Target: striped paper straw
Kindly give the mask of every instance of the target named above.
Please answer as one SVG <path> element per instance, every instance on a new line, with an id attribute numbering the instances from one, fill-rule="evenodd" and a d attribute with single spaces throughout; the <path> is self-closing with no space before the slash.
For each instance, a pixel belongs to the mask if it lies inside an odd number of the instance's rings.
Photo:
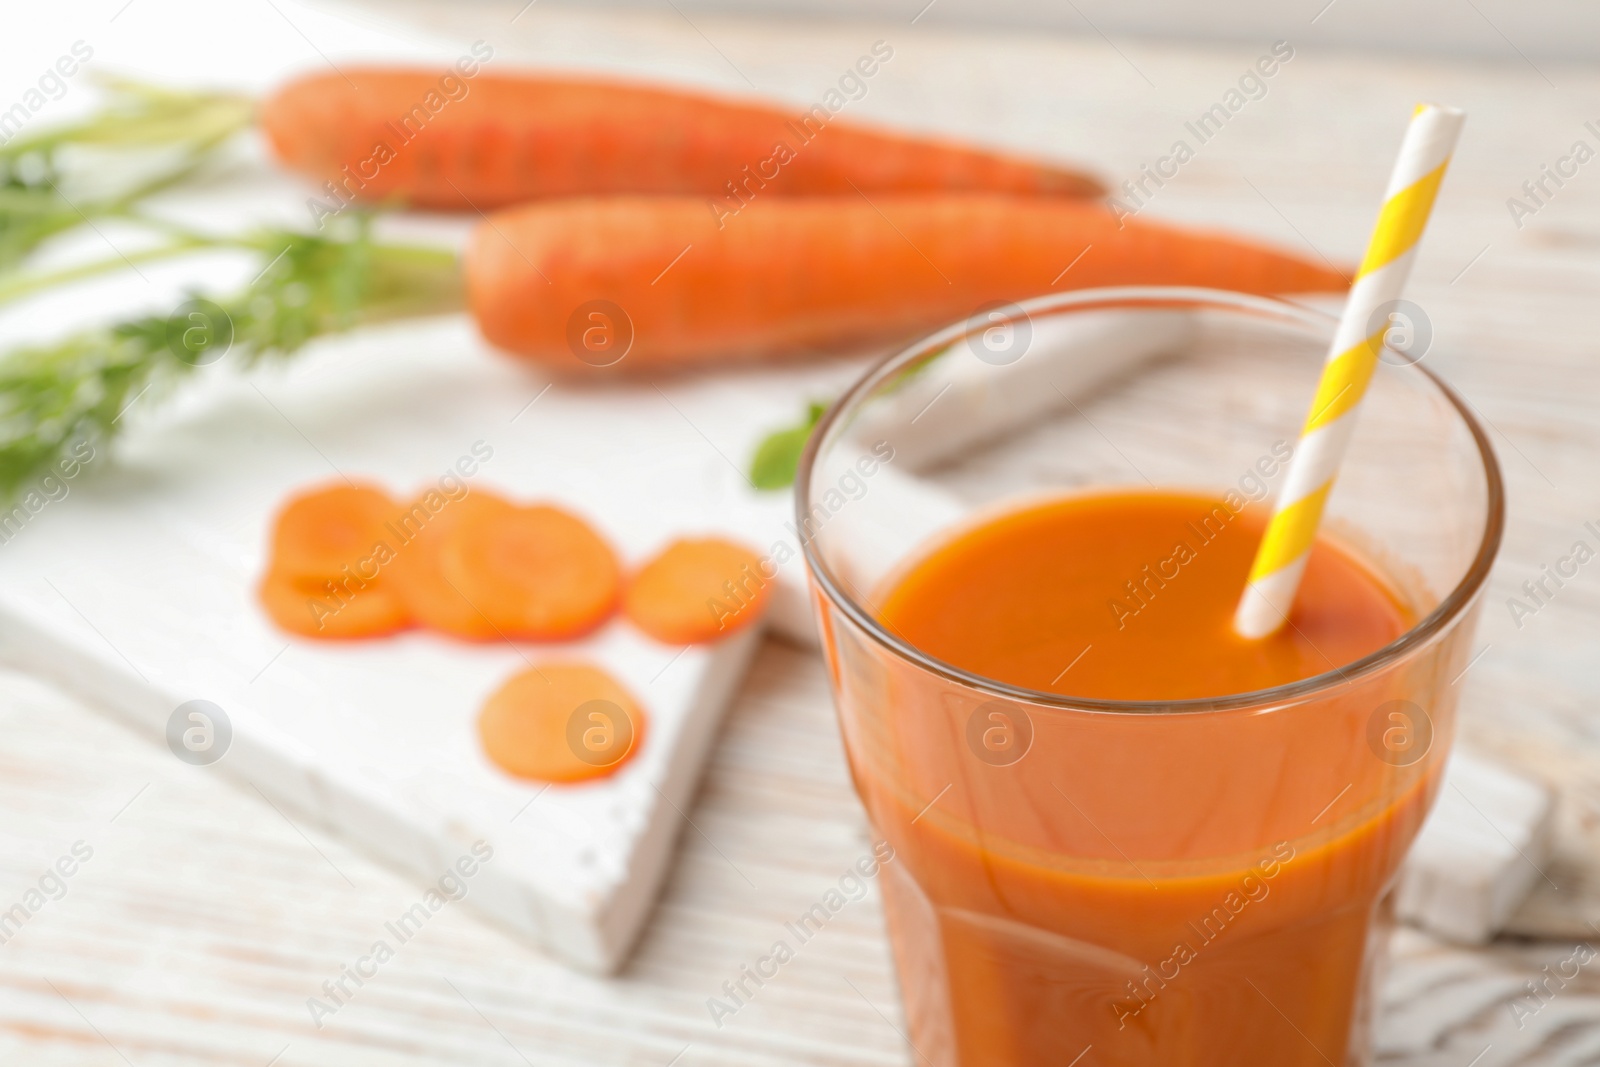
<path id="1" fill-rule="evenodd" d="M 1399 297 L 1411 268 L 1418 244 L 1465 117 L 1460 110 L 1424 103 L 1414 110 L 1375 228 L 1338 323 L 1323 372 L 1273 514 L 1256 554 L 1247 586 L 1236 611 L 1235 628 L 1243 637 L 1258 638 L 1272 634 L 1286 621 L 1340 463 L 1350 439 L 1361 400 L 1377 364 L 1389 320 L 1380 310 Z"/>

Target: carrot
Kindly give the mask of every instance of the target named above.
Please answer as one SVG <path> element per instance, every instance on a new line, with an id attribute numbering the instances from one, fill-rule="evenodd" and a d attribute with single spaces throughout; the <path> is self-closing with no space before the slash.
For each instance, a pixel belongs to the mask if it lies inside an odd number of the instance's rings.
<path id="1" fill-rule="evenodd" d="M 271 560 L 257 592 L 267 614 L 281 629 L 304 636 L 339 639 L 377 636 L 394 632 L 410 624 L 410 615 L 380 568 L 390 557 L 385 526 L 396 510 L 396 503 L 382 490 L 369 484 L 337 483 L 304 491 L 291 497 L 277 514 L 271 537 Z"/>
<path id="2" fill-rule="evenodd" d="M 478 721 L 480 739 L 488 759 L 510 774 L 543 782 L 574 783 L 611 775 L 639 750 L 646 732 L 647 718 L 635 700 L 616 680 L 599 668 L 583 663 L 546 663 L 513 676 L 485 702 Z"/>
<path id="3" fill-rule="evenodd" d="M 484 73 L 443 85 L 439 71 L 348 67 L 342 72 L 303 76 L 283 86 L 260 105 L 259 122 L 280 161 L 319 182 L 333 182 L 341 198 L 396 199 L 422 208 L 490 209 L 537 198 L 605 193 L 695 194 L 701 214 L 736 212 L 750 198 L 891 191 L 980 189 L 1026 195 L 1097 196 L 1105 191 L 1097 180 L 1066 168 L 939 140 L 871 130 L 831 116 L 824 107 L 790 109 L 720 100 L 708 96 L 597 79 Z"/>
<path id="4" fill-rule="evenodd" d="M 383 636 L 406 628 L 412 620 L 396 593 L 381 585 L 371 585 L 361 588 L 337 585 L 330 579 L 319 580 L 286 574 L 277 570 L 269 570 L 259 586 L 258 595 L 266 614 L 283 630 L 303 636 L 328 639 L 348 639 Z"/>
<path id="5" fill-rule="evenodd" d="M 970 315 L 989 302 L 1012 301 L 1069 288 L 1134 284 L 1203 286 L 1255 293 L 1342 292 L 1349 282 L 1333 268 L 1238 238 L 1129 218 L 1118 221 L 1103 205 L 1079 201 L 952 194 L 771 200 L 759 202 L 720 229 L 698 198 L 596 198 L 522 207 L 497 214 L 476 228 L 464 257 L 469 301 L 484 337 L 507 351 L 549 364 L 619 366 L 636 369 L 749 361 L 755 358 L 903 339 Z"/>
<path id="6" fill-rule="evenodd" d="M 484 522 L 492 514 L 513 510 L 514 504 L 481 488 L 433 513 L 413 507 L 406 514 L 426 516 L 421 522 L 405 525 L 405 532 L 417 531 L 398 549 L 393 571 L 393 583 L 408 612 L 420 625 L 465 639 L 483 641 L 499 639 L 501 634 L 442 573 L 442 549 L 456 530 L 466 525 Z"/>
<path id="7" fill-rule="evenodd" d="M 758 619 L 769 595 L 769 580 L 760 575 L 761 559 L 744 547 L 719 539 L 677 540 L 643 566 L 633 578 L 624 597 L 623 612 L 634 625 L 648 635 L 668 644 L 692 644 L 710 641 L 737 631 Z"/>
<path id="8" fill-rule="evenodd" d="M 372 485 L 339 482 L 296 493 L 285 504 L 276 517 L 271 544 L 275 569 L 291 576 L 318 579 L 340 577 L 349 568 L 372 555 L 375 544 L 384 538 L 384 525 L 399 508 L 393 499 L 382 489 Z"/>
<path id="9" fill-rule="evenodd" d="M 440 574 L 504 637 L 563 639 L 580 635 L 603 622 L 615 610 L 620 582 L 619 565 L 610 547 L 584 520 L 547 504 L 486 511 L 456 526 L 440 547 Z"/>

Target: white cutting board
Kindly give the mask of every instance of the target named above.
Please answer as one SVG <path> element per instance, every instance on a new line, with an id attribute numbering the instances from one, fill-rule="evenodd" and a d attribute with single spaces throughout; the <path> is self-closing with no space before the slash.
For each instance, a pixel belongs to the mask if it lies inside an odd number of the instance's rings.
<path id="1" fill-rule="evenodd" d="M 113 459 L 98 458 L 0 548 L 0 657 L 86 693 L 161 738 L 177 705 L 200 698 L 222 707 L 233 730 L 232 745 L 213 769 L 240 777 L 297 820 L 313 819 L 432 884 L 481 838 L 495 854 L 474 879 L 467 903 L 583 967 L 604 971 L 617 965 L 648 911 L 726 701 L 751 656 L 755 630 L 706 647 L 663 646 L 616 619 L 590 638 L 564 645 L 477 645 L 420 630 L 368 642 L 320 642 L 283 635 L 263 615 L 254 598 L 272 513 L 289 491 L 344 475 L 411 493 L 473 451 L 493 450 L 469 482 L 515 497 L 556 501 L 589 518 L 634 566 L 675 535 L 711 532 L 734 536 L 763 550 L 783 536 L 787 494 L 754 495 L 737 469 L 766 426 L 794 411 L 798 371 L 668 383 L 592 387 L 556 381 L 486 350 L 460 316 L 347 338 L 306 353 L 288 368 L 209 373 L 170 405 L 144 414 Z M 610 779 L 549 789 L 501 773 L 480 752 L 474 721 L 484 697 L 527 664 L 572 655 L 600 662 L 640 699 L 651 726 L 637 757 Z M 798 577 L 798 558 L 782 569 Z"/>
<path id="2" fill-rule="evenodd" d="M 176 706 L 198 698 L 222 707 L 234 735 L 225 756 L 199 773 L 231 774 L 299 823 L 316 822 L 433 884 L 481 838 L 495 854 L 471 880 L 466 904 L 588 970 L 615 968 L 647 916 L 724 706 L 754 648 L 755 632 L 703 650 L 661 646 L 618 621 L 574 646 L 476 646 L 421 631 L 369 643 L 332 645 L 291 638 L 271 627 L 252 596 L 272 512 L 288 492 L 344 474 L 408 494 L 435 480 L 478 443 L 494 451 L 471 481 L 520 499 L 550 499 L 585 514 L 633 565 L 679 533 L 725 533 L 765 552 L 784 537 L 789 494 L 754 494 L 740 474 L 763 432 L 793 422 L 808 400 L 836 395 L 858 364 L 618 384 L 562 383 L 486 349 L 464 315 L 321 342 L 285 367 L 267 365 L 248 375 L 212 366 L 163 405 L 146 398 L 128 412 L 125 447 L 97 459 L 0 548 L 0 657 L 89 695 L 97 705 L 131 718 L 160 745 Z M 0 50 L 16 70 L 44 69 L 75 36 L 92 36 L 94 71 L 258 91 L 293 72 L 366 59 L 448 64 L 464 43 L 404 39 L 290 2 L 224 12 L 198 0 L 150 0 L 83 28 L 64 10 L 29 8 Z M 542 787 L 507 777 L 481 756 L 474 721 L 483 697 L 531 661 L 570 654 L 601 662 L 639 698 L 652 720 L 642 751 L 615 777 L 582 786 Z M 210 293 L 233 293 L 261 268 L 239 257 L 149 266 L 0 310 L 0 347 L 57 337 L 91 322 L 173 309 L 195 285 Z M 308 185 L 274 172 L 257 147 L 218 182 L 158 199 L 160 211 L 203 227 L 308 226 Z M 142 234 L 106 220 L 44 251 L 49 265 L 140 248 Z M 35 120 L 41 127 L 89 107 L 93 94 L 87 73 Z M 402 221 L 401 227 L 458 247 L 472 219 Z M 802 561 L 783 564 L 785 618 L 804 628 Z"/>

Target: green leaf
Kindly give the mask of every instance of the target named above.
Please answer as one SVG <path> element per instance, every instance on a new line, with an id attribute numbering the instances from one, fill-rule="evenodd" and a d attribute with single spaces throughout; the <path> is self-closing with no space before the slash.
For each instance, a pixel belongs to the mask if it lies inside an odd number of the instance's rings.
<path id="1" fill-rule="evenodd" d="M 759 490 L 776 490 L 792 485 L 796 477 L 800 457 L 813 429 L 826 409 L 826 404 L 811 402 L 801 422 L 797 425 L 772 432 L 757 446 L 751 462 L 750 481 Z"/>
<path id="2" fill-rule="evenodd" d="M 104 106 L 81 121 L 25 132 L 0 145 L 0 273 L 16 269 L 38 246 L 57 235 L 103 217 L 128 216 L 138 201 L 190 178 L 219 155 L 217 149 L 252 123 L 254 105 L 247 98 L 230 94 L 165 90 L 128 81 L 108 81 Z"/>
<path id="3" fill-rule="evenodd" d="M 246 368 L 268 357 L 288 357 L 312 340 L 362 325 L 461 309 L 464 302 L 455 254 L 447 250 L 373 243 L 367 217 L 357 214 L 325 236 L 270 230 L 238 238 L 184 234 L 172 248 L 177 254 L 202 246 L 252 249 L 269 264 L 246 289 L 213 303 L 197 294 L 169 314 L 146 315 L 84 330 L 57 341 L 25 346 L 0 354 L 0 504 L 9 502 L 84 444 L 109 446 L 125 425 L 122 414 L 148 391 L 159 396 L 223 354 Z M 214 355 L 206 349 L 218 338 L 225 338 Z"/>

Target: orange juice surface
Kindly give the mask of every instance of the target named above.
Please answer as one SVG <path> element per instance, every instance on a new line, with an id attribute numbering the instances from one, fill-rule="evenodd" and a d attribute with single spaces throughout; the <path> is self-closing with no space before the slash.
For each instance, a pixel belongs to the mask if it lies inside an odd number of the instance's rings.
<path id="1" fill-rule="evenodd" d="M 1372 709 L 1393 698 L 1427 699 L 1414 678 L 1365 678 L 1307 702 L 1185 714 L 1056 712 L 970 709 L 901 673 L 875 689 L 887 726 L 851 748 L 858 789 L 899 861 L 885 867 L 884 893 L 915 1045 L 933 1064 L 967 1067 L 1118 1064 L 1133 1067 L 1289 1067 L 1352 1063 L 1370 939 L 1383 929 L 1379 903 L 1422 817 L 1435 783 L 1430 764 L 1383 760 L 1365 742 Z M 879 591 L 879 618 L 888 630 L 947 665 L 1017 686 L 1077 697 L 1154 702 L 1251 692 L 1338 670 L 1393 641 L 1416 621 L 1393 585 L 1353 552 L 1325 536 L 1315 545 L 1289 624 L 1262 642 L 1237 638 L 1230 623 L 1267 516 L 1191 495 L 1153 491 L 1072 496 L 1012 510 L 938 545 Z M 1025 733 L 1025 751 L 997 756 L 985 749 L 994 730 Z"/>
<path id="2" fill-rule="evenodd" d="M 1264 689 L 1333 670 L 1381 647 L 1402 633 L 1411 621 L 1387 583 L 1353 556 L 1324 541 L 1313 551 L 1291 621 L 1268 640 L 1250 642 L 1235 635 L 1231 623 L 1260 535 L 1262 516 L 1229 511 L 1205 498 L 1155 492 L 1066 498 L 1008 514 L 938 548 L 900 580 L 883 605 L 882 620 L 913 645 L 960 669 L 1015 685 L 1077 696 L 1129 700 L 1158 700 L 1218 696 Z"/>

